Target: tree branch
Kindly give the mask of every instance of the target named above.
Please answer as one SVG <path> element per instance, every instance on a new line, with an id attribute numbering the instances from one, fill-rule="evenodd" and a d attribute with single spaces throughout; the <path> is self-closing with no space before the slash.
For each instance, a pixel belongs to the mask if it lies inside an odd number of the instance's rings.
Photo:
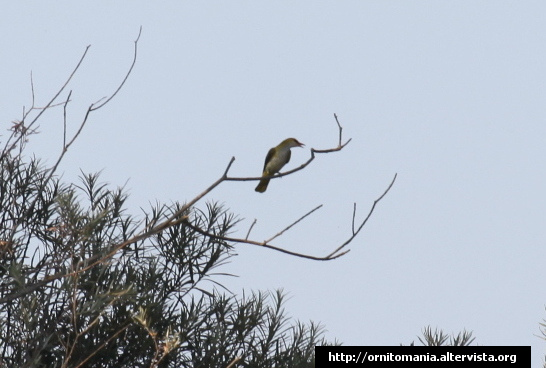
<path id="1" fill-rule="evenodd" d="M 280 236 L 285 232 L 311 214 L 322 207 L 323 205 L 321 204 L 310 211 L 298 219 L 281 231 L 269 239 L 263 242 L 267 243 L 271 242 L 271 241 Z"/>
<path id="2" fill-rule="evenodd" d="M 178 224 L 183 223 L 205 236 L 231 242 L 249 244 L 259 246 L 301 258 L 324 261 L 336 259 L 348 253 L 349 249 L 343 250 L 358 234 L 371 216 L 377 204 L 391 189 L 396 179 L 397 173 L 390 184 L 382 195 L 375 200 L 367 216 L 355 232 L 354 225 L 356 210 L 356 204 L 353 211 L 352 235 L 332 252 L 325 256 L 317 256 L 295 252 L 287 249 L 269 244 L 269 242 L 276 238 L 322 206 L 317 207 L 268 240 L 262 242 L 248 239 L 249 233 L 246 238 L 222 237 L 208 232 L 194 225 L 189 221 L 189 217 L 185 215 L 186 211 L 224 181 L 240 181 L 261 180 L 261 177 L 229 177 L 228 173 L 236 157 L 232 157 L 222 175 L 206 189 L 184 205 L 163 222 L 146 227 L 142 232 L 121 243 L 113 245 L 108 253 L 101 256 L 97 255 L 81 261 L 80 267 L 72 272 L 52 274 L 33 284 L 29 285 L 24 289 L 0 299 L 0 303 L 7 302 L 36 289 L 48 283 L 61 278 L 75 275 L 88 270 L 101 263 L 106 262 L 114 256 L 118 251 L 131 244 L 136 243 Z M 351 139 L 342 144 L 342 127 L 335 113 L 334 115 L 339 132 L 339 138 L 337 146 L 329 149 L 311 149 L 311 156 L 305 163 L 294 169 L 274 175 L 270 178 L 286 176 L 301 170 L 308 166 L 315 159 L 315 153 L 327 153 L 339 151 L 345 147 Z M 92 110 L 92 106 L 88 109 L 88 115 Z"/>
<path id="3" fill-rule="evenodd" d="M 348 139 L 345 143 L 342 144 L 342 127 L 339 122 L 337 115 L 338 114 L 334 114 L 335 119 L 338 126 L 339 134 L 339 138 L 338 145 L 335 147 L 327 149 L 320 149 L 310 148 L 310 158 L 305 162 L 299 166 L 286 172 L 280 173 L 265 177 L 226 177 L 225 180 L 228 181 L 258 181 L 264 178 L 274 179 L 289 175 L 304 169 L 306 167 L 315 159 L 315 153 L 328 153 L 340 151 L 352 140 L 352 138 Z"/>
<path id="4" fill-rule="evenodd" d="M 137 39 L 135 41 L 133 61 L 124 79 L 113 94 L 104 102 L 96 107 L 92 103 L 87 110 L 86 114 L 77 131 L 68 143 L 63 144 L 63 148 L 55 163 L 51 168 L 46 178 L 44 179 L 38 192 L 42 192 L 45 187 L 49 182 L 55 173 L 58 167 L 62 161 L 68 149 L 75 141 L 82 131 L 86 123 L 91 112 L 99 109 L 107 104 L 118 93 L 130 74 L 135 64 L 137 56 L 137 47 L 142 28 L 141 26 Z M 27 128 L 28 129 L 32 126 L 43 113 L 43 112 L 49 108 L 68 84 L 82 63 L 90 47 L 90 44 L 86 49 L 80 60 L 68 79 L 57 93 L 35 118 Z M 23 216 L 13 227 L 9 240 L 12 241 L 17 229 L 22 223 L 26 216 Z M 29 205 L 27 213 L 31 213 L 39 197 L 37 196 L 31 204 Z M 68 98 L 64 103 L 64 114 L 66 114 L 66 105 L 69 101 L 71 93 L 70 91 Z M 65 129 L 64 138 L 62 139 L 66 140 L 66 127 Z M 66 123 L 66 115 L 63 116 Z"/>
<path id="5" fill-rule="evenodd" d="M 222 176 L 213 183 L 204 191 L 185 204 L 176 212 L 164 221 L 161 223 L 149 228 L 142 233 L 127 241 L 122 244 L 117 245 L 113 247 L 115 249 L 104 260 L 108 258 L 120 249 L 127 245 L 148 237 L 174 225 L 173 221 L 180 218 L 186 211 L 224 181 L 242 181 L 261 180 L 263 177 L 229 177 L 228 174 L 231 167 L 235 160 L 235 157 L 232 157 L 222 175 Z M 308 161 L 296 168 L 286 172 L 277 174 L 270 178 L 274 178 L 286 176 L 301 170 L 308 166 L 315 159 L 315 153 L 326 153 L 340 151 L 352 140 L 350 139 L 342 145 L 342 128 L 339 122 L 336 114 L 334 114 L 339 131 L 339 141 L 337 147 L 321 150 L 311 149 L 311 156 Z"/>
<path id="6" fill-rule="evenodd" d="M 208 232 L 198 227 L 187 220 L 185 222 L 186 225 L 202 235 L 212 238 L 236 243 L 241 243 L 259 246 L 277 251 L 283 253 L 294 256 L 314 260 L 329 260 L 337 258 L 343 255 L 349 251 L 346 251 L 340 254 L 336 255 L 332 257 L 319 257 L 291 251 L 286 249 L 268 244 L 265 241 L 261 242 L 239 238 L 220 236 Z"/>
<path id="7" fill-rule="evenodd" d="M 92 105 L 91 104 L 90 110 L 92 111 L 97 110 L 101 108 L 105 105 L 109 103 L 118 93 L 124 85 L 132 72 L 133 69 L 136 63 L 137 58 L 138 44 L 141 34 L 142 30 L 142 26 L 141 26 L 137 37 L 134 42 L 134 54 L 133 61 L 130 67 L 123 80 L 118 86 L 117 88 L 111 96 L 107 98 L 104 102 L 96 106 Z"/>
<path id="8" fill-rule="evenodd" d="M 85 115 L 77 131 L 67 144 L 66 141 L 66 109 L 67 105 L 70 101 L 71 91 L 65 101 L 56 105 L 54 103 L 67 86 L 79 69 L 85 58 L 91 45 L 87 46 L 83 54 L 80 58 L 77 64 L 65 82 L 44 108 L 35 108 L 34 86 L 31 73 L 32 98 L 32 108 L 24 114 L 22 121 L 16 125 L 21 127 L 24 131 L 28 131 L 36 122 L 45 111 L 54 106 L 63 105 L 63 147 L 55 163 L 49 170 L 48 174 L 42 181 L 41 186 L 37 191 L 41 193 L 52 178 L 63 159 L 68 149 L 75 141 L 82 131 L 86 123 L 91 112 L 99 109 L 107 104 L 119 91 L 124 84 L 131 73 L 135 64 L 137 56 L 137 47 L 142 28 L 141 26 L 137 39 L 135 40 L 133 61 L 125 77 L 113 94 L 104 102 L 99 105 L 91 104 L 87 110 Z M 75 275 L 89 268 L 85 267 L 75 271 L 67 273 L 58 273 L 44 277 L 43 279 L 33 284 L 28 285 L 25 289 L 19 291 L 0 299 L 0 303 L 15 299 L 51 282 L 64 277 Z M 14 130 L 4 147 L 0 156 L 0 161 L 9 153 L 24 136 L 24 134 L 20 134 L 16 136 L 17 131 Z M 18 228 L 25 220 L 27 216 L 21 216 L 20 220 L 15 222 L 10 230 L 10 234 L 7 241 L 11 243 L 16 233 Z M 30 112 L 36 109 L 41 109 L 28 126 L 24 126 L 24 121 Z M 28 206 L 27 214 L 31 213 L 40 196 L 37 196 Z M 10 140 L 15 137 L 15 141 L 10 143 Z M 160 232 L 164 228 L 159 228 Z M 114 253 L 106 258 L 110 258 Z"/>
<path id="9" fill-rule="evenodd" d="M 328 257 L 336 255 L 340 251 L 352 241 L 358 234 L 360 232 L 371 216 L 377 204 L 383 199 L 393 186 L 395 181 L 397 177 L 397 172 L 393 178 L 391 182 L 387 188 L 381 196 L 375 200 L 368 214 L 355 232 L 354 228 L 354 224 L 356 212 L 356 203 L 355 203 L 353 212 L 352 229 L 352 235 L 342 244 L 331 253 L 328 256 Z M 343 252 L 346 253 L 347 251 Z"/>
<path id="10" fill-rule="evenodd" d="M 320 208 L 321 204 L 269 239 L 261 242 L 248 239 L 251 230 L 255 223 L 251 226 L 245 239 L 219 236 L 208 232 L 191 223 L 189 217 L 184 213 L 224 181 L 258 181 L 264 177 L 229 177 L 229 171 L 236 158 L 232 157 L 221 176 L 202 192 L 186 203 L 177 211 L 161 223 L 150 224 L 138 234 L 123 242 L 113 245 L 107 253 L 101 256 L 97 255 L 81 261 L 77 268 L 69 272 L 59 272 L 55 274 L 46 276 L 41 280 L 1 299 L 0 303 L 4 303 L 19 297 L 53 281 L 69 276 L 74 276 L 110 259 L 121 249 L 131 244 L 139 242 L 178 224 L 183 223 L 203 235 L 208 237 L 236 243 L 242 243 L 260 246 L 290 255 L 313 260 L 333 260 L 346 254 L 350 249 L 343 250 L 358 234 L 371 216 L 377 204 L 391 189 L 396 179 L 396 175 L 385 191 L 374 203 L 365 219 L 355 232 L 356 203 L 353 211 L 352 234 L 349 238 L 332 252 L 325 256 L 317 256 L 295 252 L 269 243 L 275 239 Z M 44 186 L 53 176 L 68 149 L 78 137 L 83 129 L 91 112 L 99 109 L 104 106 L 116 96 L 126 82 L 136 63 L 138 42 L 141 36 L 142 26 L 134 43 L 134 54 L 132 63 L 126 75 L 113 94 L 102 103 L 96 102 L 90 105 L 77 131 L 67 144 L 66 129 L 66 110 L 71 94 L 70 92 L 64 103 L 64 111 L 63 149 L 44 182 Z M 315 158 L 317 153 L 328 153 L 340 151 L 352 140 L 350 139 L 343 143 L 342 130 L 337 114 L 333 114 L 339 131 L 337 146 L 325 149 L 310 148 L 310 158 L 299 166 L 291 170 L 273 175 L 267 178 L 273 179 L 293 174 L 307 167 Z M 77 65 L 65 83 L 57 93 L 28 126 L 27 129 L 33 125 L 45 110 L 53 106 L 54 102 L 70 81 L 82 63 L 90 46 L 88 46 Z M 34 109 L 34 86 L 32 86 L 33 105 Z M 13 226 L 12 237 L 17 226 Z M 2 154 L 7 152 L 5 148 Z"/>
<path id="11" fill-rule="evenodd" d="M 25 131 L 31 130 L 33 126 L 46 110 L 54 106 L 62 105 L 64 103 L 54 104 L 59 95 L 61 94 L 77 72 L 86 56 L 91 45 L 88 45 L 79 60 L 76 66 L 65 82 L 50 101 L 46 105 L 45 107 L 39 108 L 35 107 L 35 100 L 33 79 L 31 74 L 32 105 L 30 109 L 23 113 L 23 118 L 19 123 Z M 0 161 L 9 152 L 24 138 L 24 134 L 17 135 L 15 130 L 7 141 L 0 157 Z M 32 121 L 27 125 L 24 124 L 29 113 L 37 109 L 41 110 Z M 15 142 L 10 143 L 11 139 L 15 137 Z"/>
<path id="12" fill-rule="evenodd" d="M 248 239 L 248 234 L 246 239 L 220 236 L 209 232 L 191 223 L 187 217 L 183 222 L 189 227 L 201 234 L 208 237 L 230 242 L 247 244 L 260 246 L 297 257 L 314 260 L 326 261 L 338 258 L 344 255 L 350 251 L 349 249 L 345 250 L 344 249 L 358 234 L 362 229 L 369 219 L 374 211 L 377 204 L 383 199 L 393 186 L 397 176 L 397 174 L 395 174 L 390 184 L 380 197 L 375 200 L 367 216 L 355 232 L 354 228 L 354 224 L 356 212 L 356 203 L 353 212 L 352 231 L 352 235 L 332 252 L 325 256 L 317 256 L 295 252 L 287 249 L 269 244 L 273 240 L 278 237 L 315 211 L 322 207 L 322 205 L 318 206 L 304 215 L 284 229 L 269 239 L 262 242 Z"/>
<path id="13" fill-rule="evenodd" d="M 248 238 L 250 235 L 250 233 L 257 222 L 257 218 L 256 220 L 255 218 L 250 226 L 246 236 L 245 239 L 249 239 Z"/>

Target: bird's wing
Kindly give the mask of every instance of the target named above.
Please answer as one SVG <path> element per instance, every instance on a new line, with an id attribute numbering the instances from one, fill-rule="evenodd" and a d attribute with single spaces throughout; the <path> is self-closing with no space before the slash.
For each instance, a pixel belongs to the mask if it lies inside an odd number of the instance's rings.
<path id="1" fill-rule="evenodd" d="M 288 152 L 287 159 L 285 164 L 289 162 L 291 157 L 291 150 L 288 150 Z"/>
<path id="2" fill-rule="evenodd" d="M 275 152 L 275 148 L 271 148 L 268 153 L 265 160 L 264 164 L 264 168 L 263 170 L 265 173 L 266 167 L 268 163 L 272 158 L 273 157 Z"/>

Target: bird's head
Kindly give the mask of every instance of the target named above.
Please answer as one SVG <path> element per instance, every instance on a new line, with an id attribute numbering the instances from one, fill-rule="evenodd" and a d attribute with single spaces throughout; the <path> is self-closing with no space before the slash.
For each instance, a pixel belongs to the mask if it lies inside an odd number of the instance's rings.
<path id="1" fill-rule="evenodd" d="M 280 144 L 286 147 L 292 148 L 293 147 L 302 147 L 305 145 L 297 140 L 298 139 L 293 138 L 289 138 L 287 139 L 286 139 Z"/>

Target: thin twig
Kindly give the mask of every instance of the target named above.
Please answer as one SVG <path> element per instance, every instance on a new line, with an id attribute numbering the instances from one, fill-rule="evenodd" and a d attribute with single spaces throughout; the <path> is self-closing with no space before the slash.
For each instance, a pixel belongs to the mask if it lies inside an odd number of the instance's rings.
<path id="1" fill-rule="evenodd" d="M 66 146 L 66 142 L 67 124 L 67 117 L 66 113 L 67 109 L 67 106 L 70 100 L 70 97 L 72 93 L 72 90 L 71 90 L 68 95 L 66 100 L 64 104 L 63 111 L 63 150 L 64 150 Z"/>
<path id="2" fill-rule="evenodd" d="M 33 73 L 31 69 L 30 76 L 31 84 L 31 88 L 32 102 L 31 109 L 35 107 L 35 95 L 34 88 L 33 77 Z"/>
<path id="3" fill-rule="evenodd" d="M 358 234 L 360 232 L 371 216 L 377 204 L 383 199 L 393 186 L 395 181 L 397 177 L 397 172 L 393 178 L 390 184 L 381 196 L 375 200 L 368 214 L 355 232 L 354 230 L 352 236 L 337 248 L 333 252 L 328 255 L 333 256 L 351 242 Z"/>
<path id="4" fill-rule="evenodd" d="M 34 124 L 47 109 L 51 107 L 54 102 L 57 98 L 64 90 L 75 74 L 78 70 L 86 56 L 88 51 L 91 46 L 92 45 L 88 45 L 78 63 L 68 78 L 63 85 L 54 96 L 46 105 L 40 112 L 32 121 L 29 125 L 29 128 Z"/>
<path id="5" fill-rule="evenodd" d="M 248 239 L 249 236 L 253 227 L 254 227 L 257 222 L 257 219 L 254 219 L 254 220 L 249 228 L 249 229 L 246 235 L 245 239 Z"/>
<path id="6" fill-rule="evenodd" d="M 254 177 L 226 177 L 225 180 L 228 181 L 257 181 L 261 180 L 265 178 L 270 179 L 278 178 L 289 175 L 304 169 L 306 167 L 315 159 L 315 153 L 329 153 L 339 151 L 343 149 L 347 144 L 351 142 L 352 138 L 348 139 L 345 143 L 342 144 L 342 127 L 339 122 L 338 118 L 336 114 L 334 114 L 335 119 L 338 126 L 339 132 L 339 141 L 337 146 L 332 148 L 326 149 L 320 149 L 310 148 L 310 158 L 305 162 L 299 166 L 295 168 L 288 171 L 268 176 Z"/>
<path id="7" fill-rule="evenodd" d="M 322 207 L 323 205 L 321 204 L 313 209 L 285 228 L 269 239 L 265 241 L 265 243 L 269 243 L 270 242 L 281 235 L 292 227 L 294 226 L 305 218 L 312 214 L 314 212 Z"/>
<path id="8" fill-rule="evenodd" d="M 208 232 L 202 229 L 188 221 L 186 221 L 185 224 L 197 232 L 203 235 L 208 237 L 225 241 L 229 242 L 249 244 L 259 246 L 277 251 L 283 253 L 294 256 L 307 259 L 324 261 L 328 260 L 332 260 L 340 257 L 350 251 L 349 250 L 332 256 L 326 256 L 322 257 L 309 255 L 301 253 L 290 251 L 286 249 L 268 244 L 265 242 L 261 242 L 250 240 L 221 236 Z"/>
<path id="9" fill-rule="evenodd" d="M 60 89 L 51 100 L 50 100 L 45 109 L 41 110 L 38 114 L 28 126 L 27 128 L 30 129 L 33 125 L 44 112 L 48 108 L 49 108 L 60 94 L 66 87 L 77 71 L 82 63 L 88 51 L 90 46 L 87 46 L 83 54 L 78 63 L 72 72 L 69 77 Z M 28 210 L 26 214 L 19 219 L 19 221 L 14 224 L 10 233 L 9 241 L 13 241 L 17 229 L 23 222 L 27 218 L 27 214 L 33 211 L 34 207 L 36 203 L 40 197 L 36 196 L 32 203 L 28 206 Z M 54 174 L 56 169 L 60 163 L 63 155 L 62 153 L 57 162 L 54 166 L 50 171 L 48 175 L 42 182 L 42 184 L 38 191 L 40 193 L 41 193 Z M 19 139 L 18 139 L 12 144 L 15 145 Z M 23 135 L 19 138 L 22 139 Z M 6 150 L 2 153 L 5 154 Z"/>
<path id="10" fill-rule="evenodd" d="M 375 200 L 367 216 L 356 231 L 354 229 L 354 217 L 356 214 L 356 204 L 354 205 L 353 216 L 353 226 L 352 235 L 343 243 L 332 252 L 330 254 L 321 257 L 290 251 L 286 249 L 268 244 L 272 240 L 279 236 L 284 232 L 309 215 L 321 207 L 322 207 L 322 204 L 306 214 L 270 239 L 262 242 L 245 239 L 221 236 L 211 233 L 191 223 L 187 217 L 184 223 L 188 226 L 199 233 L 205 236 L 229 242 L 249 244 L 260 246 L 287 254 L 307 259 L 326 261 L 336 259 L 346 254 L 350 251 L 349 249 L 341 251 L 358 235 L 371 216 L 378 202 L 382 200 L 390 190 L 394 184 L 397 174 L 395 174 L 390 184 L 380 197 Z"/>
<path id="11" fill-rule="evenodd" d="M 354 236 L 355 232 L 355 218 L 357 205 L 355 201 L 353 209 L 352 222 L 352 233 Z"/>
<path id="12" fill-rule="evenodd" d="M 146 239 L 153 235 L 163 231 L 182 222 L 186 225 L 205 236 L 235 243 L 242 243 L 260 246 L 290 255 L 307 259 L 324 261 L 336 259 L 346 254 L 349 250 L 340 251 L 352 241 L 361 230 L 368 220 L 373 212 L 377 204 L 389 191 L 393 185 L 397 176 L 396 174 L 388 187 L 382 195 L 375 201 L 368 215 L 356 231 L 354 229 L 351 237 L 332 252 L 326 256 L 320 257 L 294 252 L 283 248 L 271 245 L 266 242 L 260 242 L 251 240 L 220 236 L 208 232 L 194 225 L 189 221 L 189 217 L 184 214 L 187 210 L 224 181 L 239 181 L 258 180 L 262 179 L 261 177 L 255 178 L 243 178 L 229 177 L 228 173 L 236 157 L 232 157 L 225 170 L 222 176 L 201 193 L 185 204 L 177 211 L 161 223 L 146 227 L 142 232 L 123 242 L 112 246 L 110 251 L 106 254 L 102 256 L 97 255 L 86 259 L 81 268 L 69 273 L 59 273 L 45 277 L 34 284 L 29 285 L 24 289 L 0 299 L 0 303 L 4 303 L 17 298 L 42 286 L 48 283 L 61 278 L 71 276 L 77 273 L 83 272 L 101 263 L 107 262 L 121 249 L 129 245 Z M 314 153 L 326 153 L 339 151 L 345 147 L 351 140 L 351 139 L 342 144 L 341 131 L 342 128 L 337 118 L 337 115 L 334 115 L 340 131 L 340 138 L 337 147 L 329 149 L 321 150 L 311 149 L 311 156 L 309 160 L 295 169 L 282 173 L 278 174 L 272 177 L 282 177 L 303 169 L 313 161 L 315 157 Z M 93 105 L 88 110 L 88 114 L 92 111 Z M 304 216 L 305 217 L 315 210 Z M 59 164 L 57 163 L 54 168 Z"/>
<path id="13" fill-rule="evenodd" d="M 67 144 L 63 144 L 63 148 L 54 165 L 49 170 L 48 174 L 43 180 L 41 186 L 37 191 L 39 193 L 43 191 L 45 187 L 50 181 L 64 157 L 68 149 L 74 142 L 81 132 L 87 121 L 90 113 L 102 107 L 114 97 L 120 91 L 119 87 L 109 99 L 103 103 L 97 106 L 91 105 L 88 109 L 82 122 L 78 130 Z M 27 288 L 4 298 L 0 302 L 1 304 L 5 300 L 12 300 L 17 297 L 23 295 L 59 278 L 71 276 L 82 272 L 89 267 L 84 267 L 80 269 L 69 273 L 59 273 L 45 277 L 41 280 L 32 285 L 28 285 Z M 32 126 L 45 111 L 52 106 L 55 101 L 75 75 L 86 56 L 91 45 L 88 45 L 76 66 L 68 78 L 55 95 L 41 111 L 37 115 L 26 128 L 30 129 Z M 8 240 L 12 242 L 18 228 L 28 216 L 25 213 L 12 227 Z M 127 74 L 122 82 L 121 86 L 124 84 L 135 64 L 137 52 L 136 50 L 142 27 L 135 42 L 135 49 L 133 61 Z M 32 212 L 40 196 L 36 196 L 32 203 L 28 205 L 27 214 Z M 1 159 L 9 150 L 4 148 Z M 108 260 L 113 254 L 106 257 L 103 261 Z M 18 138 L 11 146 L 15 145 L 20 138 Z M 63 104 L 67 105 L 68 98 Z M 159 228 L 160 232 L 164 228 Z M 90 258 L 85 261 L 90 261 Z M 166 224 L 159 224 L 164 226 Z"/>
<path id="14" fill-rule="evenodd" d="M 127 245 L 146 238 L 151 235 L 155 234 L 171 226 L 172 220 L 178 218 L 192 206 L 224 181 L 238 181 L 259 180 L 263 177 L 249 178 L 228 177 L 228 174 L 231 167 L 235 160 L 235 157 L 232 157 L 225 170 L 222 176 L 201 193 L 188 202 L 184 204 L 181 208 L 160 224 L 155 225 L 144 232 L 121 244 L 115 245 L 112 252 L 105 256 L 104 260 L 112 256 L 120 249 Z M 309 160 L 295 169 L 275 175 L 274 177 L 282 177 L 303 169 L 313 161 L 315 157 L 314 152 L 324 153 L 338 151 L 339 151 L 349 143 L 351 139 L 350 139 L 342 145 L 340 140 L 337 147 L 325 150 L 319 150 L 311 149 L 311 156 Z M 290 251 L 282 250 L 279 248 L 267 245 L 263 242 L 254 242 L 258 245 L 260 245 L 281 251 L 281 252 L 290 253 Z M 293 255 L 303 256 L 300 254 L 294 253 Z M 341 126 L 337 120 L 338 127 L 341 128 Z M 102 262 L 100 260 L 96 262 Z M 319 257 L 318 259 L 323 259 Z"/>
<path id="15" fill-rule="evenodd" d="M 41 110 L 25 129 L 31 129 L 34 124 L 35 124 L 45 111 L 54 106 L 57 106 L 61 104 L 53 104 L 58 97 L 64 90 L 75 74 L 77 72 L 86 56 L 89 49 L 91 45 L 88 45 L 85 50 L 83 54 L 80 58 L 76 66 L 71 73 L 65 82 L 49 102 L 42 108 L 36 108 L 35 105 L 34 86 L 31 72 L 31 76 L 32 104 L 31 110 L 30 108 L 23 116 L 21 122 L 25 122 L 28 115 L 31 112 L 36 109 Z M 16 138 L 14 142 L 11 142 L 11 138 L 15 135 L 12 135 L 6 142 L 2 151 L 2 155 L 0 158 L 1 159 L 17 145 L 17 143 L 24 139 L 24 135 L 20 135 Z"/>
<path id="16" fill-rule="evenodd" d="M 122 82 L 118 85 L 118 87 L 112 95 L 102 103 L 94 107 L 91 107 L 91 111 L 93 111 L 99 109 L 108 103 L 115 97 L 124 85 L 125 84 L 135 65 L 137 58 L 138 42 L 140 38 L 142 31 L 142 26 L 140 26 L 139 33 L 135 41 L 134 42 L 134 56 L 133 61 L 125 77 Z"/>
<path id="17" fill-rule="evenodd" d="M 232 177 L 226 176 L 224 180 L 227 181 L 258 181 L 265 178 L 274 179 L 272 178 L 277 178 L 289 175 L 301 170 L 308 166 L 315 158 L 314 151 L 315 150 L 311 149 L 311 156 L 306 162 L 299 166 L 291 170 L 282 173 L 278 173 L 274 175 L 269 176 L 255 177 Z"/>
<path id="18" fill-rule="evenodd" d="M 339 122 L 338 117 L 336 113 L 334 113 L 334 117 L 339 129 L 339 143 L 338 143 L 341 147 L 342 135 L 342 131 L 343 129 Z"/>

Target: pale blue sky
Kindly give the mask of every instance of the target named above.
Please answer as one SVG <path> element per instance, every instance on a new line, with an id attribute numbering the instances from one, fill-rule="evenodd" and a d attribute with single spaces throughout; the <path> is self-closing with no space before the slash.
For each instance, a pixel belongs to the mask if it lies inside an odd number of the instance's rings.
<path id="1" fill-rule="evenodd" d="M 338 113 L 346 137 L 354 140 L 341 152 L 318 157 L 311 167 L 292 176 L 273 181 L 265 194 L 254 193 L 255 182 L 225 183 L 210 195 L 246 219 L 239 229 L 243 235 L 254 218 L 259 220 L 252 233 L 257 240 L 267 238 L 321 202 L 324 208 L 275 243 L 296 251 L 324 255 L 349 236 L 353 202 L 358 202 L 360 220 L 397 172 L 399 179 L 345 257 L 331 262 L 312 262 L 245 245 L 237 246 L 239 256 L 223 269 L 241 277 L 223 280 L 233 291 L 284 288 L 291 298 L 285 308 L 296 318 L 323 322 L 329 338 L 351 345 L 393 345 L 412 342 L 427 324 L 451 332 L 471 329 L 480 345 L 532 345 L 534 366 L 541 364 L 546 344 L 539 337 L 539 323 L 545 318 L 546 200 L 546 2 L 540 1 L 327 1 L 225 2 L 149 1 L 76 3 L 62 0 L 52 3 L 33 1 L 4 3 L 0 25 L 1 71 L 0 120 L 5 127 L 21 116 L 22 105 L 30 105 L 30 73 L 32 69 L 38 106 L 46 102 L 67 77 L 88 44 L 92 45 L 82 68 L 72 84 L 74 102 L 69 110 L 73 130 L 89 104 L 112 92 L 131 62 L 134 38 L 143 25 L 136 67 L 125 87 L 112 103 L 92 116 L 80 140 L 72 147 L 62 168 L 67 181 L 78 177 L 80 168 L 88 173 L 103 170 L 102 179 L 116 186 L 127 182 L 134 211 L 156 200 L 167 202 L 189 200 L 220 176 L 232 155 L 237 158 L 230 173 L 241 176 L 259 176 L 267 150 L 291 135 L 312 148 L 329 148 L 338 142 L 333 113 Z M 51 162 L 62 146 L 62 110 L 48 113 L 30 147 Z M 309 150 L 294 150 L 289 168 L 306 160 Z"/>

